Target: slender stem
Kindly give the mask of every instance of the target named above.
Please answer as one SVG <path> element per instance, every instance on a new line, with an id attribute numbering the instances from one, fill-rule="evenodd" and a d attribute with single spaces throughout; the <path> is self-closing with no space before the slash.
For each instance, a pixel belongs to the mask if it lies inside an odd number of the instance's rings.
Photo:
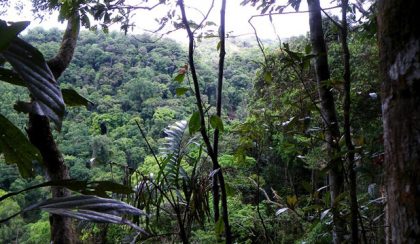
<path id="1" fill-rule="evenodd" d="M 216 158 L 209 138 L 207 134 L 207 131 L 205 123 L 205 113 L 203 108 L 203 104 L 201 99 L 201 95 L 199 86 L 198 79 L 195 67 L 194 56 L 194 36 L 186 16 L 184 3 L 183 0 L 179 0 L 178 3 L 181 10 L 182 18 L 183 23 L 187 31 L 189 39 L 189 53 L 188 51 L 189 62 L 194 89 L 194 91 L 196 98 L 196 102 L 200 117 L 200 132 L 207 149 L 209 155 L 212 160 L 212 162 L 217 161 L 217 156 Z M 216 223 L 219 218 L 219 195 L 218 190 L 217 177 L 213 177 L 213 199 L 214 217 Z"/>
<path id="2" fill-rule="evenodd" d="M 189 63 L 192 77 L 193 81 L 194 91 L 196 99 L 197 108 L 200 116 L 200 131 L 202 136 L 208 152 L 211 157 L 214 156 L 213 148 L 210 142 L 205 125 L 205 116 L 202 103 L 201 95 L 194 59 L 194 36 L 189 24 L 188 20 L 186 16 L 184 2 L 183 0 L 178 0 L 178 4 L 180 8 L 182 17 L 182 21 L 185 27 L 188 34 L 189 41 L 188 54 Z"/>
<path id="3" fill-rule="evenodd" d="M 197 105 L 200 117 L 200 131 L 207 149 L 207 151 L 213 163 L 213 168 L 216 169 L 220 168 L 218 161 L 217 148 L 215 151 L 214 147 L 216 144 L 212 146 L 205 125 L 205 116 L 203 108 L 197 74 L 194 61 L 194 35 L 191 29 L 186 15 L 184 1 L 182 0 L 178 0 L 178 4 L 180 8 L 182 17 L 182 22 L 188 34 L 189 42 L 189 49 L 188 55 L 190 68 L 193 81 Z M 232 243 L 232 240 L 228 216 L 227 197 L 224 179 L 221 169 L 216 176 L 220 183 L 221 195 L 223 214 L 223 219 L 225 227 L 226 243 L 228 244 Z M 218 83 L 220 91 L 218 106 L 220 106 L 219 110 L 221 115 L 221 93 L 223 77 L 224 59 L 225 52 L 224 47 L 221 50 L 221 57 L 222 61 L 219 61 L 219 81 Z M 218 197 L 219 195 L 218 184 L 213 184 L 214 201 L 213 202 L 215 214 L 215 220 L 219 218 L 219 210 Z M 224 29 L 225 18 L 226 0 L 222 0 L 221 15 L 221 41 L 222 41 L 221 45 L 224 45 L 224 40 L 225 36 Z M 216 141 L 218 142 L 218 134 Z"/>
<path id="4" fill-rule="evenodd" d="M 350 93 L 351 84 L 350 61 L 350 54 L 347 41 L 348 35 L 347 11 L 348 5 L 348 0 L 342 0 L 342 8 L 341 35 L 341 42 L 343 53 L 344 75 L 343 73 L 344 85 L 344 99 L 343 104 L 344 126 L 343 125 L 345 141 L 347 149 L 347 158 L 349 174 L 350 194 L 351 223 L 352 242 L 357 244 L 359 239 L 358 234 L 358 213 L 357 190 L 357 185 L 356 183 L 357 177 L 356 173 L 354 169 L 354 159 L 355 155 L 354 150 L 355 149 L 351 139 L 350 111 L 351 100 Z"/>
<path id="5" fill-rule="evenodd" d="M 222 0 L 222 4 L 220 12 L 220 43 L 219 66 L 218 81 L 217 94 L 216 113 L 219 118 L 221 118 L 222 98 L 223 77 L 224 71 L 224 64 L 226 51 L 225 50 L 225 26 L 226 4 L 226 0 Z M 223 219 L 225 228 L 226 242 L 228 244 L 232 243 L 232 239 L 230 227 L 229 222 L 229 218 L 227 202 L 227 196 L 224 179 L 223 173 L 218 161 L 218 152 L 219 132 L 219 128 L 216 128 L 214 134 L 214 155 L 215 153 L 213 164 L 213 169 L 220 169 L 217 174 L 220 184 L 221 195 L 222 201 Z"/>
<path id="6" fill-rule="evenodd" d="M 268 235 L 266 226 L 260 210 L 260 188 L 261 190 L 260 183 L 260 159 L 261 154 L 257 143 L 257 158 L 256 162 L 257 178 L 256 190 L 257 202 L 257 212 L 261 223 L 263 227 L 264 233 L 264 234 L 266 241 L 271 243 L 272 241 L 269 237 Z"/>

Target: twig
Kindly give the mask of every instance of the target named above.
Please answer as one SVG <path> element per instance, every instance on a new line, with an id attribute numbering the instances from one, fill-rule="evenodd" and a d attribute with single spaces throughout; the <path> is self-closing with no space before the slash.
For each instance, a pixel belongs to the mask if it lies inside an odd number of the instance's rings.
<path id="1" fill-rule="evenodd" d="M 208 17 L 212 10 L 214 6 L 214 0 L 212 0 L 211 6 L 210 7 L 205 15 L 202 13 L 203 14 L 203 18 L 201 22 L 200 22 L 198 26 L 193 32 L 194 33 L 200 28 L 206 19 L 208 19 Z"/>

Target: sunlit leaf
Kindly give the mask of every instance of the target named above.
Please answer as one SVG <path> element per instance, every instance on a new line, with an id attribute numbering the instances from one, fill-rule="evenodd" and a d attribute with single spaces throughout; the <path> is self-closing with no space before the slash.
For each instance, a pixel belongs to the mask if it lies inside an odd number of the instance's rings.
<path id="1" fill-rule="evenodd" d="M 273 77 L 272 78 L 272 73 L 267 71 L 268 72 L 264 72 L 264 80 L 268 83 L 270 83 L 272 81 Z"/>
<path id="2" fill-rule="evenodd" d="M 187 87 L 178 87 L 180 88 L 176 88 L 176 95 L 178 96 L 180 96 L 184 95 L 188 90 L 189 92 L 189 88 Z"/>
<path id="3" fill-rule="evenodd" d="M 296 195 L 292 195 L 294 196 L 287 196 L 286 201 L 287 204 L 289 208 L 294 209 L 295 209 L 295 208 L 297 204 L 298 200 Z"/>
<path id="4" fill-rule="evenodd" d="M 278 216 L 284 213 L 288 210 L 290 209 L 286 207 L 284 208 L 282 208 L 276 211 L 276 216 Z"/>
<path id="5" fill-rule="evenodd" d="M 212 127 L 212 128 L 220 130 L 220 131 L 224 131 L 224 126 L 222 121 L 220 117 L 216 115 L 211 115 L 210 120 L 210 124 Z"/>
<path id="6" fill-rule="evenodd" d="M 218 218 L 220 219 L 215 223 L 215 233 L 218 238 L 223 234 L 224 230 L 224 223 L 222 218 Z"/>
<path id="7" fill-rule="evenodd" d="M 331 210 L 332 209 L 327 209 L 323 211 L 320 216 L 320 220 L 323 220 L 328 214 Z"/>
<path id="8" fill-rule="evenodd" d="M 188 123 L 189 131 L 190 135 L 192 135 L 196 132 L 200 130 L 201 127 L 200 122 L 200 116 L 198 112 L 194 112 L 190 118 Z"/>
<path id="9" fill-rule="evenodd" d="M 69 106 L 82 106 L 89 107 L 89 105 L 93 105 L 93 102 L 92 102 L 79 94 L 78 92 L 71 88 L 67 89 L 61 89 L 62 93 L 65 104 Z"/>
<path id="10" fill-rule="evenodd" d="M 185 73 L 180 74 L 182 73 L 178 74 L 174 79 L 176 81 L 180 83 L 182 83 L 185 77 Z"/>

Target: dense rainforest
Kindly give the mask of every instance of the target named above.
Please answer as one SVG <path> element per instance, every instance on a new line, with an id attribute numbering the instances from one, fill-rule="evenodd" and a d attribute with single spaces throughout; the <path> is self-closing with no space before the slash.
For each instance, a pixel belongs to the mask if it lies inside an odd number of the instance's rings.
<path id="1" fill-rule="evenodd" d="M 162 28 L 170 24 L 187 34 L 188 43 L 179 43 L 163 36 L 130 33 L 130 12 L 152 8 L 118 1 L 59 1 L 35 0 L 34 11 L 59 11 L 61 20 L 67 21 L 67 29 L 32 27 L 22 34 L 28 22 L 0 23 L 0 109 L 0 243 L 378 243 L 415 243 L 420 237 L 419 163 L 420 147 L 419 31 L 414 13 L 419 4 L 414 1 L 337 1 L 338 16 L 321 8 L 319 0 L 307 0 L 310 31 L 304 35 L 281 40 L 262 40 L 255 31 L 255 38 L 231 37 L 225 30 L 226 1 L 220 1 L 220 23 L 213 23 L 205 13 L 200 21 L 188 19 L 189 7 L 181 0 L 159 22 Z M 253 6 L 271 19 L 277 14 L 299 12 L 300 0 L 274 1 L 245 0 L 240 4 Z M 120 23 L 125 33 L 107 30 L 110 23 Z M 157 6 L 172 1 L 157 1 Z M 90 30 L 79 30 L 82 25 Z"/>

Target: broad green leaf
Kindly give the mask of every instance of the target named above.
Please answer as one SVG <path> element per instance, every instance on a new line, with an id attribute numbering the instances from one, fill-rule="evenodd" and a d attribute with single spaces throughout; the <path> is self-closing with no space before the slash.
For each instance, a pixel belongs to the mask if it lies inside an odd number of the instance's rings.
<path id="1" fill-rule="evenodd" d="M 101 223 L 106 223 L 123 224 L 128 225 L 140 232 L 147 234 L 144 230 L 127 219 L 120 216 L 126 214 L 140 216 L 148 216 L 145 212 L 126 203 L 117 200 L 84 195 L 77 196 L 74 196 L 48 199 L 40 203 L 31 206 L 19 212 L 22 213 L 38 209 L 46 211 L 50 213 L 92 222 Z M 18 214 L 15 214 L 8 218 L 0 220 L 0 223 L 8 220 Z"/>
<path id="2" fill-rule="evenodd" d="M 215 223 L 215 233 L 218 240 L 223 233 L 224 231 L 224 223 L 222 218 L 218 218 L 220 219 Z"/>
<path id="3" fill-rule="evenodd" d="M 211 115 L 210 120 L 210 126 L 211 124 L 212 128 L 217 129 L 221 131 L 224 131 L 224 128 L 223 123 L 220 117 L 216 115 Z"/>
<path id="4" fill-rule="evenodd" d="M 176 88 L 176 94 L 177 96 L 181 96 L 185 94 L 189 89 L 188 87 L 179 87 L 181 88 Z"/>
<path id="5" fill-rule="evenodd" d="M 1 20 L 0 21 L 0 31 L 1 35 L 0 42 L 0 52 L 1 52 L 8 47 L 12 40 L 17 37 L 18 34 L 22 31 L 28 26 L 30 22 L 28 21 L 17 22 L 13 22 L 9 23 L 11 25 L 8 25 L 5 21 Z"/>
<path id="6" fill-rule="evenodd" d="M 220 40 L 217 44 L 217 48 L 216 46 L 217 50 L 218 51 L 219 51 L 221 47 L 221 43 Z"/>
<path id="7" fill-rule="evenodd" d="M 31 112 L 42 116 L 46 116 L 55 123 L 57 130 L 60 130 L 65 109 L 65 105 L 63 99 L 60 89 L 43 56 L 37 49 L 19 38 L 15 38 L 10 44 L 9 47 L 2 52 L 5 59 L 11 64 L 14 69 L 25 82 L 30 92 L 33 99 Z"/>
<path id="8" fill-rule="evenodd" d="M 0 114 L 0 144 L 1 154 L 3 152 L 6 163 L 11 164 L 16 164 L 18 167 L 21 176 L 25 178 L 34 176 L 33 168 L 32 166 L 33 162 L 37 161 L 40 163 L 42 162 L 42 158 L 40 153 L 37 148 L 33 146 L 19 128 L 18 128 L 6 118 Z"/>
<path id="9" fill-rule="evenodd" d="M 190 118 L 188 124 L 189 131 L 190 135 L 192 135 L 196 132 L 200 130 L 201 127 L 200 122 L 200 116 L 198 112 L 194 112 Z"/>
<path id="10" fill-rule="evenodd" d="M 272 73 L 267 71 L 268 72 L 264 72 L 264 80 L 268 83 L 270 83 L 271 82 L 273 78 L 272 77 Z"/>
<path id="11" fill-rule="evenodd" d="M 69 106 L 84 106 L 88 108 L 90 106 L 88 105 L 93 105 L 93 102 L 92 102 L 79 94 L 78 92 L 73 89 L 72 88 L 68 89 L 61 89 L 62 93 L 65 104 Z"/>
<path id="12" fill-rule="evenodd" d="M 293 209 L 291 210 L 295 209 L 295 208 L 297 204 L 298 200 L 296 195 L 292 195 L 294 196 L 287 196 L 286 202 L 289 208 Z"/>
<path id="13" fill-rule="evenodd" d="M 179 74 L 173 79 L 176 81 L 180 83 L 182 83 L 185 77 L 185 73 L 181 73 L 183 74 Z"/>

